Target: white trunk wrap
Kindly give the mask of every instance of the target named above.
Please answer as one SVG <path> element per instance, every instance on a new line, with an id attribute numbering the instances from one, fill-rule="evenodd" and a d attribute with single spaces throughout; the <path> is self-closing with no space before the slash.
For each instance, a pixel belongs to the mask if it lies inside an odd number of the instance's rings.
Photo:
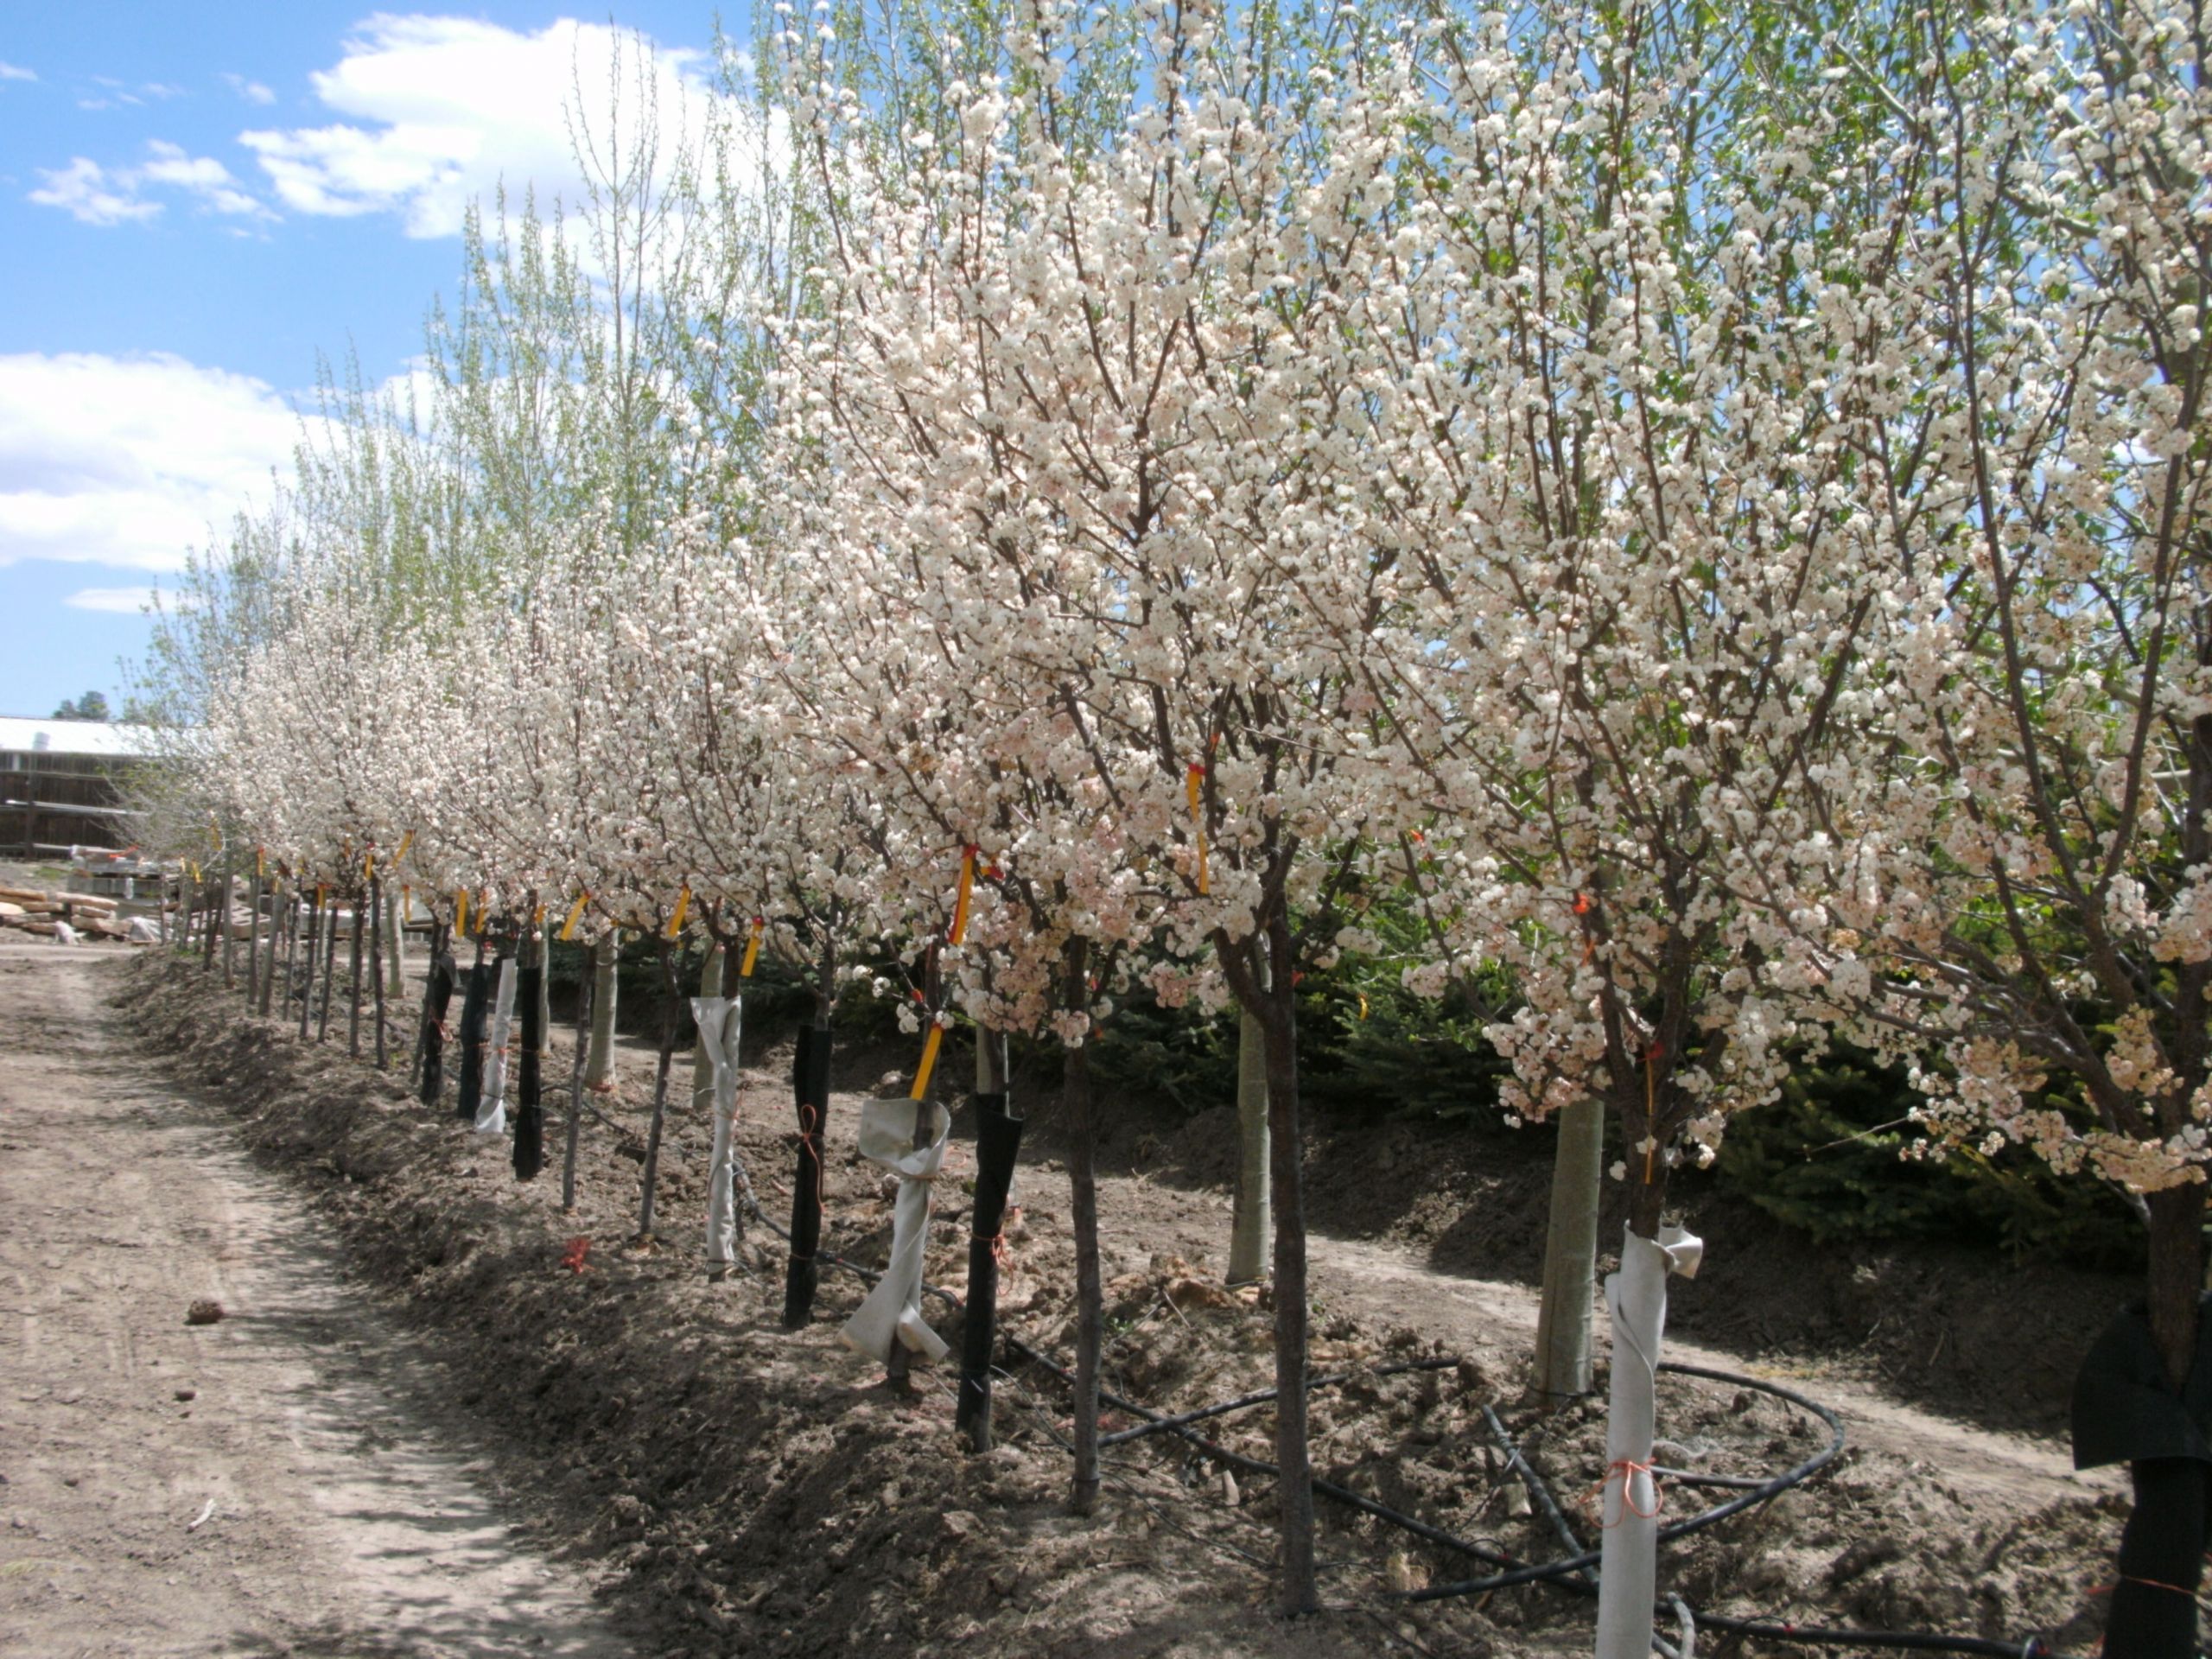
<path id="1" fill-rule="evenodd" d="M 861 1155 L 901 1177 L 895 1205 L 890 1261 L 882 1278 L 840 1332 L 844 1342 L 887 1365 L 894 1340 L 928 1361 L 943 1357 L 949 1346 L 922 1319 L 919 1306 L 933 1181 L 946 1150 L 950 1117 L 936 1103 L 872 1099 L 863 1107 L 858 1140 Z M 925 1112 L 929 1141 L 921 1149 L 914 1149 L 916 1115 Z"/>
<path id="2" fill-rule="evenodd" d="M 489 1029 L 482 1086 L 474 1129 L 480 1133 L 503 1133 L 505 1128 L 505 1102 L 507 1072 L 507 1052 L 516 991 L 517 969 L 513 957 L 499 958 L 493 1013 Z"/>
<path id="3" fill-rule="evenodd" d="M 1600 1580 L 1596 1659 L 1649 1659 L 1651 1651 L 1659 1515 L 1659 1495 L 1650 1471 L 1656 1419 L 1656 1370 L 1660 1361 L 1670 1271 L 1694 1277 L 1701 1261 L 1702 1242 L 1677 1226 L 1665 1226 L 1656 1243 L 1625 1230 L 1620 1270 L 1606 1277 L 1605 1287 L 1612 1338 L 1605 1472 L 1602 1486 Z"/>
<path id="4" fill-rule="evenodd" d="M 736 1206 L 734 1166 L 732 1152 L 739 1075 L 738 1064 L 742 1020 L 742 998 L 697 997 L 691 1001 L 703 1050 L 711 1065 L 712 1144 L 706 1224 L 706 1255 L 710 1263 L 727 1266 L 735 1262 Z"/>

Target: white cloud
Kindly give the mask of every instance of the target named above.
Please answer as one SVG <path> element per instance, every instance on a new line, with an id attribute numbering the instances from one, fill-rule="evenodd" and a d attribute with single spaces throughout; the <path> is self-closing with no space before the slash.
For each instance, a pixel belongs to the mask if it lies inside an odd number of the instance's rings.
<path id="1" fill-rule="evenodd" d="M 158 186 L 181 190 L 207 210 L 220 214 L 249 217 L 275 217 L 270 209 L 239 188 L 239 182 L 221 162 L 211 157 L 194 157 L 174 143 L 155 139 L 148 143 L 148 159 L 142 166 L 108 170 L 86 157 L 74 157 L 68 168 L 41 171 L 45 187 L 29 194 L 34 203 L 63 208 L 83 223 L 103 226 L 152 219 L 162 211 L 162 204 L 142 195 L 143 187 Z"/>
<path id="2" fill-rule="evenodd" d="M 62 602 L 68 607 L 85 610 L 131 615 L 140 614 L 149 607 L 159 589 L 152 585 L 120 588 L 91 588 L 81 589 L 67 596 Z"/>
<path id="3" fill-rule="evenodd" d="M 266 85 L 232 73 L 226 73 L 221 77 L 244 101 L 258 105 L 274 105 L 277 95 Z"/>
<path id="4" fill-rule="evenodd" d="M 261 381 L 165 355 L 120 358 L 92 354 L 0 354 L 0 566 L 30 559 L 96 563 L 150 571 L 179 569 L 188 550 L 224 531 L 238 509 L 270 499 L 271 468 L 287 469 L 303 424 L 277 393 Z"/>
<path id="5" fill-rule="evenodd" d="M 467 205 L 504 182 L 514 198 L 533 184 L 542 198 L 575 199 L 578 179 L 566 109 L 578 101 L 594 121 L 604 121 L 610 86 L 618 86 L 630 137 L 641 130 L 642 79 L 665 145 L 696 130 L 713 96 L 704 79 L 708 54 L 645 44 L 610 27 L 563 19 L 531 35 L 462 17 L 378 15 L 363 24 L 336 67 L 311 77 L 317 96 L 346 124 L 241 134 L 241 142 L 256 153 L 283 204 L 300 213 L 321 215 L 398 214 L 410 237 L 427 238 L 457 234 Z"/>
<path id="6" fill-rule="evenodd" d="M 35 81 L 39 79 L 35 71 L 0 60 L 0 82 L 14 80 Z"/>
<path id="7" fill-rule="evenodd" d="M 29 194 L 29 200 L 34 203 L 63 208 L 83 223 L 106 226 L 149 219 L 161 213 L 161 204 L 139 200 L 128 174 L 110 175 L 89 158 L 78 156 L 65 169 L 38 169 L 45 186 Z"/>

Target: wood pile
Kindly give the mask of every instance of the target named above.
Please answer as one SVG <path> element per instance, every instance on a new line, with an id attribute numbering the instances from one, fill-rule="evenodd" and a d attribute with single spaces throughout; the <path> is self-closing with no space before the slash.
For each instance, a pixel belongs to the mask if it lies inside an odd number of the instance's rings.
<path id="1" fill-rule="evenodd" d="M 126 928 L 117 914 L 118 901 L 110 897 L 0 886 L 0 927 L 52 938 L 57 923 L 67 919 L 81 937 L 120 939 L 126 938 Z"/>

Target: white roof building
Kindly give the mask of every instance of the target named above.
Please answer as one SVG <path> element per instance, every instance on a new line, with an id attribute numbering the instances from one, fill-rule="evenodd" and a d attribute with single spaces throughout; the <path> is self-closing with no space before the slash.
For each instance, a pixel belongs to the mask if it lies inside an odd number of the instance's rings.
<path id="1" fill-rule="evenodd" d="M 162 746 L 160 733 L 152 727 L 106 722 L 26 718 L 0 715 L 0 754 L 30 753 L 125 759 L 147 757 L 159 753 Z"/>

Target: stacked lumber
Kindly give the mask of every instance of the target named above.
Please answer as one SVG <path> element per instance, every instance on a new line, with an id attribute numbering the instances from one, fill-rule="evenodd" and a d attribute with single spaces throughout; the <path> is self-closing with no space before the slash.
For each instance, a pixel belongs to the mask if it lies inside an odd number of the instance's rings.
<path id="1" fill-rule="evenodd" d="M 54 938 L 56 923 L 67 919 L 79 935 L 119 939 L 125 938 L 125 928 L 117 913 L 118 901 L 109 897 L 22 887 L 0 887 L 0 926 L 42 937 Z"/>

